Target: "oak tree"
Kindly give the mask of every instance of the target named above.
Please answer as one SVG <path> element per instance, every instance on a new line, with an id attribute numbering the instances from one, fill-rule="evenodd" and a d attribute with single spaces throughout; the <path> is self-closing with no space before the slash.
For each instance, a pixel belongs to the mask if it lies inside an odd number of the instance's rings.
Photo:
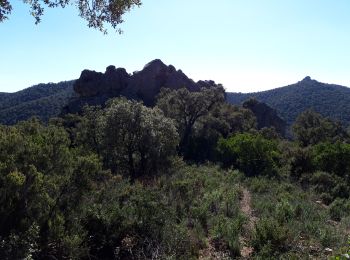
<path id="1" fill-rule="evenodd" d="M 180 138 L 179 151 L 182 155 L 186 154 L 189 143 L 194 130 L 195 124 L 202 118 L 207 115 L 218 105 L 224 103 L 225 99 L 225 93 L 223 87 L 218 87 L 216 88 L 204 88 L 198 92 L 191 92 L 185 88 L 176 90 L 166 89 L 162 89 L 158 97 L 157 103 L 157 107 L 163 111 L 166 117 L 172 118 L 176 122 L 176 126 L 179 133 Z"/>
<path id="2" fill-rule="evenodd" d="M 117 26 L 123 22 L 122 16 L 127 12 L 130 11 L 133 7 L 142 5 L 140 0 L 21 0 L 30 6 L 30 13 L 36 19 L 36 24 L 39 23 L 44 12 L 45 7 L 54 8 L 59 7 L 63 8 L 69 5 L 74 5 L 78 10 L 80 16 L 88 22 L 88 26 L 94 28 L 98 29 L 106 33 L 107 32 L 105 28 L 106 24 L 110 25 L 120 33 L 122 31 Z M 5 21 L 11 13 L 13 0 L 0 0 L 0 22 Z"/>

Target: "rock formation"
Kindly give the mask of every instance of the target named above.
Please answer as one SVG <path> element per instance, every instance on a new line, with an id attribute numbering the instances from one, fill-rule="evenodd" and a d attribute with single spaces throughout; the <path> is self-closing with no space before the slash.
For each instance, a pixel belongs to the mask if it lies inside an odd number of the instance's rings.
<path id="1" fill-rule="evenodd" d="M 127 85 L 128 79 L 129 81 L 130 76 L 125 69 L 121 68 L 116 69 L 115 66 L 108 66 L 104 74 L 99 72 L 84 70 L 81 74 L 80 78 L 75 82 L 74 87 L 74 91 L 81 97 L 94 97 L 92 96 L 102 95 L 107 93 L 113 95 L 118 95 Z"/>
<path id="2" fill-rule="evenodd" d="M 243 107 L 249 109 L 253 112 L 257 119 L 257 125 L 258 129 L 261 129 L 265 127 L 270 128 L 270 127 L 274 127 L 277 133 L 282 134 L 280 135 L 285 136 L 286 132 L 286 129 L 287 125 L 285 121 L 280 118 L 275 110 L 264 103 L 260 102 L 255 99 L 251 98 L 243 103 Z"/>
<path id="3" fill-rule="evenodd" d="M 195 82 L 189 78 L 180 70 L 171 65 L 167 66 L 161 60 L 157 59 L 147 64 L 141 71 L 135 72 L 132 75 L 128 74 L 124 68 L 115 68 L 115 66 L 108 66 L 105 73 L 86 70 L 82 71 L 80 78 L 74 83 L 74 90 L 77 96 L 71 99 L 68 105 L 64 108 L 63 113 L 74 113 L 79 112 L 84 105 L 103 105 L 108 99 L 119 96 L 124 96 L 129 99 L 141 100 L 146 105 L 150 106 L 154 105 L 157 95 L 162 87 L 176 89 L 184 87 L 191 91 L 198 91 L 203 87 L 211 87 L 216 85 L 214 81 L 203 81 Z"/>

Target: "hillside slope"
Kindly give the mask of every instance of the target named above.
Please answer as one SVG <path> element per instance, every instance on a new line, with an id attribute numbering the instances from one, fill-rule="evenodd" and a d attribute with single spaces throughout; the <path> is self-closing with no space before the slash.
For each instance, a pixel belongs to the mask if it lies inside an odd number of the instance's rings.
<path id="1" fill-rule="evenodd" d="M 74 96 L 73 87 L 74 81 L 67 81 L 58 83 L 39 84 L 14 93 L 0 93 L 0 124 L 13 124 L 19 121 L 28 119 L 33 116 L 39 117 L 42 121 L 47 121 L 50 117 L 57 116 L 60 112 L 63 106 L 66 105 L 70 97 Z"/>
<path id="2" fill-rule="evenodd" d="M 295 84 L 271 90 L 253 93 L 227 93 L 227 101 L 233 104 L 240 104 L 246 100 L 253 97 L 260 101 L 265 103 L 277 110 L 279 114 L 289 125 L 293 123 L 297 116 L 302 112 L 310 108 L 323 115 L 336 120 L 340 120 L 344 125 L 350 125 L 350 88 L 342 86 L 331 84 L 322 83 L 307 77 Z"/>

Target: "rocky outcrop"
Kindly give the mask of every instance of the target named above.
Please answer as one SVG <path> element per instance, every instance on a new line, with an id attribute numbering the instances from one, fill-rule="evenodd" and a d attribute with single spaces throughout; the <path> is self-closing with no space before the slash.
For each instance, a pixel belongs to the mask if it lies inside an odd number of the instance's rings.
<path id="1" fill-rule="evenodd" d="M 261 129 L 265 127 L 269 128 L 271 127 L 275 128 L 276 132 L 280 134 L 280 135 L 285 137 L 287 124 L 284 120 L 280 118 L 275 110 L 264 103 L 260 102 L 255 99 L 251 98 L 243 103 L 243 107 L 249 109 L 253 112 L 257 119 L 257 125 L 258 129 Z"/>
<path id="2" fill-rule="evenodd" d="M 198 91 L 199 88 L 195 82 L 187 77 L 181 70 L 176 70 L 174 66 L 170 65 L 168 66 L 164 64 L 161 60 L 157 59 L 147 64 L 141 71 L 134 73 L 130 80 L 127 88 L 121 94 L 125 96 L 134 98 L 138 100 L 142 100 L 146 105 L 150 105 L 154 104 L 155 98 L 159 92 L 162 87 L 174 89 L 185 87 L 191 91 Z"/>
<path id="3" fill-rule="evenodd" d="M 75 82 L 74 87 L 74 91 L 81 97 L 91 97 L 104 94 L 117 95 L 127 86 L 130 76 L 124 68 L 120 68 L 116 69 L 115 66 L 109 66 L 104 74 L 102 73 L 88 70 L 84 70 L 81 74 L 80 78 Z"/>
<path id="4" fill-rule="evenodd" d="M 86 70 L 82 71 L 80 78 L 75 83 L 74 87 L 77 97 L 71 99 L 68 105 L 64 108 L 63 113 L 75 113 L 80 111 L 84 105 L 103 105 L 108 99 L 119 96 L 124 96 L 129 99 L 133 99 L 143 101 L 145 105 L 151 106 L 155 104 L 156 97 L 162 87 L 176 89 L 184 87 L 191 91 L 198 91 L 203 87 L 211 87 L 216 85 L 214 81 L 203 81 L 195 82 L 189 78 L 180 70 L 171 65 L 167 66 L 161 60 L 157 59 L 145 65 L 141 71 L 134 72 L 132 75 L 128 74 L 124 68 L 115 68 L 115 66 L 108 66 L 105 73 Z"/>

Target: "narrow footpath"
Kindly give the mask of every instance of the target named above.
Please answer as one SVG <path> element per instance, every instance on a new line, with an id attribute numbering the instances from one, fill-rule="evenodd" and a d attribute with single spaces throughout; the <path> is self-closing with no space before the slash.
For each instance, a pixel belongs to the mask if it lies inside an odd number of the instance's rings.
<path id="1" fill-rule="evenodd" d="M 242 188 L 242 197 L 240 201 L 240 208 L 243 213 L 246 217 L 247 219 L 247 223 L 243 226 L 243 230 L 242 235 L 241 235 L 239 240 L 241 245 L 241 257 L 244 259 L 249 259 L 253 252 L 253 248 L 249 246 L 249 242 L 251 239 L 252 233 L 254 229 L 255 225 L 258 219 L 254 216 L 251 204 L 251 195 L 250 191 L 246 188 Z"/>

